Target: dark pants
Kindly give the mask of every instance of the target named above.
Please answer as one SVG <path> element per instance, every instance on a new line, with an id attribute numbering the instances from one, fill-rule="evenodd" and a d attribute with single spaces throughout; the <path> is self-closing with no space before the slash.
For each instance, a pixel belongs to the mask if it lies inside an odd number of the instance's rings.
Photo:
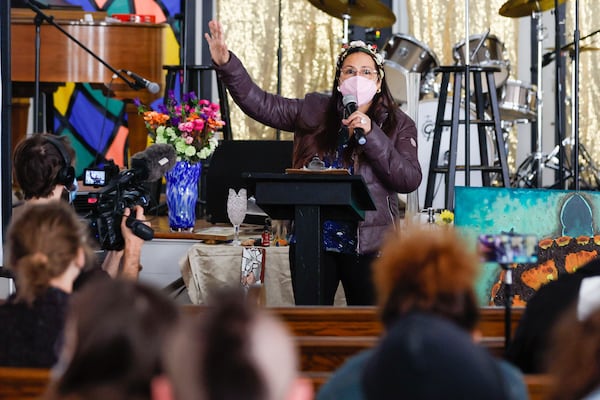
<path id="1" fill-rule="evenodd" d="M 351 306 L 373 305 L 375 302 L 375 292 L 372 279 L 372 270 L 371 265 L 376 257 L 376 253 L 364 254 L 360 255 L 356 254 L 346 254 L 326 251 L 322 260 L 321 271 L 323 275 L 324 289 L 324 304 L 329 305 L 333 305 L 336 291 L 341 280 L 344 290 L 347 304 Z M 292 283 L 294 294 L 296 293 L 295 272 L 295 245 L 291 243 L 289 254 Z"/>

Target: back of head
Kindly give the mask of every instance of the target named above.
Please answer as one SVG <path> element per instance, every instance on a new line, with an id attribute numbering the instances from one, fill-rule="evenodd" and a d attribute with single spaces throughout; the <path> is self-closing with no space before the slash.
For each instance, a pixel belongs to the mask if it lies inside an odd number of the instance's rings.
<path id="1" fill-rule="evenodd" d="M 213 306 L 202 317 L 192 320 L 179 331 L 166 350 L 167 374 L 171 382 L 177 400 L 207 399 L 224 400 L 244 399 L 249 400 L 275 400 L 287 398 L 297 376 L 297 356 L 293 341 L 284 325 L 274 317 L 246 302 L 241 291 L 226 291 L 215 296 Z"/>
<path id="2" fill-rule="evenodd" d="M 70 165 L 75 155 L 74 151 L 64 136 L 43 133 L 34 134 L 18 143 L 13 154 L 13 170 L 15 179 L 21 189 L 26 200 L 34 198 L 48 198 L 57 184 L 71 184 L 75 174 Z M 66 182 L 70 176 L 71 182 Z"/>
<path id="3" fill-rule="evenodd" d="M 59 398 L 65 398 L 71 396 L 89 399 L 109 398 L 105 395 L 111 392 L 110 398 L 131 398 L 150 399 L 150 385 L 152 378 L 162 373 L 163 365 L 160 357 L 168 332 L 178 323 L 179 313 L 177 306 L 167 297 L 157 290 L 140 283 L 120 279 L 110 280 L 95 280 L 73 296 L 71 307 L 67 321 L 65 347 L 60 361 L 66 368 L 53 387 L 54 394 Z"/>
<path id="4" fill-rule="evenodd" d="M 504 399 L 502 380 L 494 360 L 485 350 L 475 345 L 468 334 L 451 322 L 436 316 L 424 313 L 412 313 L 397 321 L 390 329 L 376 349 L 365 367 L 362 381 L 365 398 L 371 400 L 401 399 L 422 400 L 453 399 Z"/>
<path id="5" fill-rule="evenodd" d="M 11 220 L 8 230 L 7 238 L 8 266 L 16 276 L 17 292 L 17 298 L 24 301 L 31 302 L 49 287 L 51 279 L 60 276 L 77 256 L 79 249 L 90 250 L 87 243 L 88 233 L 87 228 L 68 204 L 58 201 L 41 204 L 28 205 Z"/>
<path id="6" fill-rule="evenodd" d="M 550 331 L 551 335 L 548 341 L 548 349 L 544 356 L 545 367 L 544 371 L 551 375 L 551 386 L 549 399 L 556 400 L 590 398 L 597 398 L 600 391 L 600 364 L 597 359 L 600 352 L 600 276 L 586 278 L 582 280 L 577 301 L 569 306 L 557 319 L 556 323 Z"/>
<path id="7" fill-rule="evenodd" d="M 474 289 L 475 281 L 480 263 L 475 251 L 471 251 L 454 229 L 434 229 L 418 226 L 410 226 L 405 229 L 391 234 L 382 248 L 382 255 L 373 265 L 374 279 L 382 321 L 387 325 L 409 312 L 417 310 L 429 312 L 449 318 L 465 329 L 470 330 L 475 327 L 479 311 Z"/>

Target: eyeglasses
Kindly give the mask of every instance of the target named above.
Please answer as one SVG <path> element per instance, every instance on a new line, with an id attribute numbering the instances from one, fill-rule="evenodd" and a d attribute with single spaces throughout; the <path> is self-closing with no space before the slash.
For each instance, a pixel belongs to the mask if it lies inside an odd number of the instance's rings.
<path id="1" fill-rule="evenodd" d="M 363 68 L 357 69 L 353 67 L 346 67 L 341 69 L 341 77 L 347 78 L 358 75 L 362 76 L 369 79 L 374 80 L 378 78 L 378 74 L 377 70 L 375 70 L 368 68 Z"/>

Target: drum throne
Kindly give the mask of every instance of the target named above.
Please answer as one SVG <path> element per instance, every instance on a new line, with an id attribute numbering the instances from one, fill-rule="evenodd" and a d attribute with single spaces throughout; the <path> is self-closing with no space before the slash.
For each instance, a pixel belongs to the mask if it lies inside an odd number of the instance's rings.
<path id="1" fill-rule="evenodd" d="M 507 162 L 507 152 L 502 132 L 498 101 L 496 91 L 486 89 L 496 87 L 494 75 L 500 71 L 499 67 L 483 66 L 457 65 L 436 67 L 433 72 L 442 74 L 439 99 L 433 136 L 433 142 L 428 174 L 424 208 L 432 207 L 436 183 L 436 177 L 439 173 L 444 175 L 445 183 L 445 209 L 454 210 L 454 191 L 457 171 L 464 171 L 465 186 L 470 186 L 471 171 L 480 171 L 483 186 L 497 185 L 496 181 L 500 178 L 504 187 L 509 187 L 510 183 Z M 478 138 L 480 158 L 480 165 L 470 165 L 470 152 L 476 149 L 470 149 L 470 140 L 469 135 L 471 126 L 476 126 Z M 450 130 L 448 161 L 440 157 L 440 147 L 442 140 L 442 134 L 446 134 L 448 126 Z M 445 110 L 448 98 L 448 86 L 453 79 L 451 119 L 445 119 Z M 496 156 L 488 154 L 487 150 L 488 130 L 492 130 Z M 464 107 L 467 111 L 460 116 L 461 104 L 472 104 L 470 100 L 474 101 L 475 111 L 475 118 L 471 119 L 469 107 Z M 463 165 L 457 165 L 458 145 L 465 146 Z M 465 143 L 459 144 L 459 125 L 463 125 L 465 133 Z M 472 87 L 463 83 L 467 75 L 472 83 L 473 91 L 464 89 L 462 85 Z M 488 103 L 491 116 L 487 115 L 487 107 Z"/>

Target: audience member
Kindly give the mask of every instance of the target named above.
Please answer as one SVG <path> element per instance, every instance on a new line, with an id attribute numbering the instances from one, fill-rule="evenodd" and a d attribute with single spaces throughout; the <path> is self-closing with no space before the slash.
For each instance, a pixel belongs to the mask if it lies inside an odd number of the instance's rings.
<path id="1" fill-rule="evenodd" d="M 578 399 L 591 400 L 600 398 L 600 361 L 597 357 L 600 353 L 600 277 L 590 277 L 581 281 L 578 298 L 558 319 L 549 337 L 547 355 L 544 359 L 545 365 L 545 371 L 549 372 L 551 385 L 548 396 L 548 400 L 565 400 Z"/>
<path id="2" fill-rule="evenodd" d="M 171 300 L 160 292 L 143 284 L 122 279 L 108 280 L 93 281 L 73 295 L 71 307 L 67 319 L 65 331 L 65 344 L 59 362 L 54 370 L 57 377 L 51 384 L 47 399 L 109 399 L 113 400 L 128 399 L 151 399 L 151 380 L 163 372 L 163 365 L 160 354 L 165 342 L 168 332 L 176 326 L 180 317 L 178 308 Z"/>
<path id="3" fill-rule="evenodd" d="M 390 234 L 382 249 L 382 256 L 374 263 L 374 281 L 378 298 L 378 306 L 381 319 L 387 331 L 398 322 L 414 314 L 424 314 L 441 317 L 452 322 L 466 332 L 472 335 L 472 341 L 476 341 L 478 336 L 477 325 L 479 317 L 479 306 L 473 289 L 480 265 L 479 258 L 458 235 L 454 229 L 433 229 L 411 225 L 402 231 Z M 365 399 L 365 394 L 360 383 L 360 377 L 374 350 L 370 350 L 354 357 L 344 364 L 320 390 L 316 399 L 325 400 L 337 398 L 352 399 Z M 496 368 L 505 381 L 505 392 L 511 394 L 506 398 L 517 399 L 527 399 L 527 393 L 522 374 L 515 368 L 502 361 L 496 360 Z M 399 364 L 405 361 L 398 359 Z"/>
<path id="4" fill-rule="evenodd" d="M 493 358 L 482 348 L 475 345 L 468 333 L 447 319 L 428 312 L 413 311 L 403 316 L 395 322 L 369 359 L 365 368 L 362 383 L 366 399 L 373 400 L 401 399 L 422 400 L 453 400 L 508 399 L 503 381 Z"/>
<path id="5" fill-rule="evenodd" d="M 66 137 L 44 133 L 32 135 L 19 143 L 14 150 L 13 159 L 14 177 L 22 193 L 25 203 L 41 203 L 61 199 L 72 202 L 77 190 L 77 181 L 73 165 L 75 154 Z M 125 241 L 124 251 L 108 251 L 101 267 L 111 276 L 114 277 L 119 274 L 127 278 L 137 279 L 140 269 L 140 257 L 143 240 L 136 236 L 125 224 L 126 217 L 132 212 L 127 207 L 124 211 L 124 216 L 120 227 Z M 144 221 L 144 211 L 142 207 L 137 206 L 134 211 L 136 219 Z M 84 273 L 85 278 L 90 275 Z M 17 208 L 14 213 L 19 213 Z"/>
<path id="6" fill-rule="evenodd" d="M 600 259 L 595 259 L 570 274 L 561 274 L 556 281 L 550 282 L 541 287 L 528 302 L 522 317 L 515 331 L 515 335 L 508 349 L 508 360 L 515 364 L 525 373 L 540 373 L 545 372 L 545 360 L 550 334 L 557 321 L 569 307 L 573 306 L 578 297 L 581 282 L 585 279 L 600 275 Z"/>
<path id="7" fill-rule="evenodd" d="M 293 340 L 283 323 L 264 311 L 256 308 L 246 301 L 240 292 L 226 291 L 215 296 L 214 303 L 205 315 L 189 321 L 178 330 L 165 349 L 166 376 L 155 380 L 153 387 L 154 400 L 194 400 L 198 399 L 215 400 L 234 400 L 238 399 L 251 400 L 301 400 L 312 399 L 313 391 L 311 383 L 298 375 L 298 357 Z"/>
<path id="8" fill-rule="evenodd" d="M 11 222 L 8 229 L 6 246 L 8 267 L 14 275 L 17 289 L 0 308 L 0 365 L 10 366 L 49 367 L 56 362 L 62 341 L 62 335 L 69 296 L 72 291 L 74 282 L 85 262 L 86 254 L 92 253 L 87 240 L 87 228 L 76 215 L 73 209 L 63 202 L 47 202 L 49 203 L 27 205 Z"/>

